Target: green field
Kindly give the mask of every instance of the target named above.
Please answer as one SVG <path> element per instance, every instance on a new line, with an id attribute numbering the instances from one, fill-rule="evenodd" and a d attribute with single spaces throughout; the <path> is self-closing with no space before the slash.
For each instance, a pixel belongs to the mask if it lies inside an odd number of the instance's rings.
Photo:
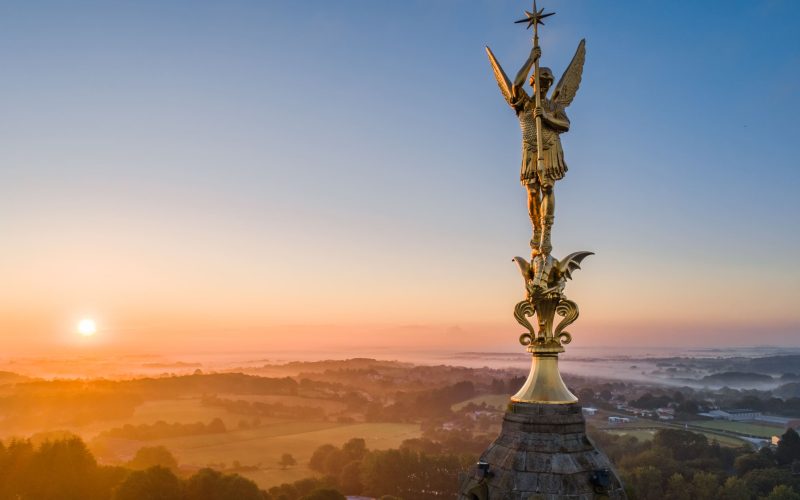
<path id="1" fill-rule="evenodd" d="M 608 433 L 621 436 L 632 436 L 641 441 L 647 441 L 652 440 L 658 429 L 648 428 L 644 429 L 633 425 L 629 427 L 623 427 L 611 429 L 606 428 L 601 430 Z M 733 436 L 716 434 L 711 432 L 700 432 L 695 429 L 689 429 L 690 431 L 702 434 L 710 441 L 717 441 L 721 446 L 738 447 L 749 443 L 741 439 Z M 680 426 L 674 425 L 664 426 L 664 428 L 677 428 Z"/>
<path id="2" fill-rule="evenodd" d="M 368 449 L 385 449 L 398 447 L 404 440 L 418 437 L 422 434 L 418 424 L 367 423 L 363 424 L 341 424 L 329 422 L 287 422 L 283 421 L 256 428 L 224 433 L 182 437 L 143 442 L 139 441 L 118 439 L 106 441 L 120 459 L 127 460 L 142 446 L 163 445 L 172 451 L 181 465 L 196 468 L 212 465 L 219 469 L 223 463 L 229 469 L 235 460 L 246 466 L 260 465 L 257 471 L 242 471 L 238 473 L 256 481 L 260 487 L 265 488 L 315 475 L 306 465 L 314 451 L 320 446 L 327 443 L 339 446 L 353 437 L 365 438 Z M 287 470 L 281 470 L 277 464 L 283 453 L 291 453 L 299 464 Z"/>
<path id="3" fill-rule="evenodd" d="M 690 425 L 709 429 L 725 431 L 760 437 L 768 439 L 773 436 L 782 434 L 784 431 L 782 427 L 772 426 L 765 424 L 750 422 L 741 422 L 717 420 L 713 421 L 697 421 L 689 422 Z"/>
<path id="4" fill-rule="evenodd" d="M 626 436 L 631 436 L 636 437 L 640 441 L 647 441 L 652 440 L 656 432 L 655 430 L 639 429 L 631 429 L 629 430 L 605 430 L 603 431 L 613 435 Z"/>
<path id="5" fill-rule="evenodd" d="M 256 481 L 260 487 L 265 488 L 315 475 L 307 466 L 312 453 L 323 444 L 341 445 L 351 438 L 364 438 L 369 449 L 397 448 L 404 440 L 422 436 L 419 424 L 362 423 L 358 424 L 344 424 L 331 421 L 298 421 L 261 417 L 261 426 L 240 430 L 237 423 L 244 418 L 252 421 L 253 417 L 231 413 L 223 408 L 203 406 L 199 397 L 188 398 L 147 402 L 138 406 L 132 418 L 99 422 L 73 430 L 88 440 L 93 451 L 104 463 L 123 463 L 131 459 L 138 449 L 145 446 L 165 446 L 175 455 L 180 465 L 187 470 L 210 466 L 230 472 L 237 472 Z M 200 422 L 207 423 L 216 418 L 222 418 L 229 432 L 143 441 L 115 438 L 94 439 L 101 431 L 127 424 L 151 424 L 158 421 L 189 423 Z M 343 405 L 335 401 L 313 400 L 289 396 L 237 396 L 236 399 L 321 407 L 326 412 L 339 412 Z M 291 453 L 299 465 L 282 471 L 277 464 L 283 453 Z M 260 466 L 256 471 L 232 471 L 236 460 L 243 466 Z"/>
<path id="6" fill-rule="evenodd" d="M 288 406 L 314 407 L 322 409 L 327 414 L 333 414 L 341 412 L 345 410 L 347 405 L 341 402 L 332 400 L 294 396 L 264 395 L 244 395 L 220 393 L 216 395 L 221 399 L 239 400 L 243 400 L 251 402 L 259 402 L 271 404 L 279 403 Z"/>
<path id="7" fill-rule="evenodd" d="M 487 406 L 502 410 L 505 410 L 510 400 L 509 395 L 503 394 L 495 394 L 493 395 L 483 395 L 475 397 L 469 400 L 458 403 L 452 406 L 452 411 L 457 411 L 471 403 L 478 405 L 485 402 Z"/>
<path id="8" fill-rule="evenodd" d="M 702 433 L 707 437 L 710 442 L 714 441 L 718 442 L 721 446 L 734 447 L 734 448 L 749 444 L 749 442 L 730 436 L 725 436 L 716 434 L 708 433 Z"/>
<path id="9" fill-rule="evenodd" d="M 67 429 L 80 435 L 86 440 L 90 440 L 103 431 L 128 424 L 137 425 L 154 423 L 160 420 L 170 423 L 191 423 L 200 422 L 207 423 L 216 418 L 220 418 L 226 425 L 228 429 L 236 429 L 239 421 L 246 417 L 229 413 L 225 408 L 202 406 L 200 398 L 188 398 L 153 401 L 145 402 L 137 407 L 133 415 L 129 418 L 98 421 L 84 426 Z M 270 420 L 265 418 L 261 420 L 265 423 Z"/>

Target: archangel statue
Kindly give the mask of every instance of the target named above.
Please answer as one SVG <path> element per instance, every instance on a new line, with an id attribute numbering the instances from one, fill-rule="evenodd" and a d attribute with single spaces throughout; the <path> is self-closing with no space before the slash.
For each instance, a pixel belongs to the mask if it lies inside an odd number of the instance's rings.
<path id="1" fill-rule="evenodd" d="M 486 48 L 498 84 L 507 102 L 516 112 L 522 131 L 522 157 L 520 179 L 527 192 L 529 214 L 533 229 L 533 236 L 530 242 L 532 258 L 542 255 L 547 257 L 552 250 L 551 229 L 554 221 L 555 201 L 554 186 L 557 181 L 563 178 L 567 169 L 559 134 L 569 131 L 570 123 L 565 111 L 575 96 L 581 81 L 585 55 L 585 40 L 581 40 L 574 57 L 550 96 L 546 96 L 554 81 L 553 73 L 548 67 L 538 67 L 541 52 L 536 35 L 534 46 L 512 84 L 489 48 Z M 525 91 L 524 85 L 530 74 L 531 96 Z"/>
<path id="2" fill-rule="evenodd" d="M 534 0 L 533 11 L 526 11 L 526 18 L 515 22 L 528 24 L 528 28 L 533 28 L 533 46 L 527 59 L 511 82 L 490 49 L 486 49 L 497 82 L 506 101 L 516 112 L 522 132 L 522 155 L 520 179 L 527 192 L 527 203 L 533 234 L 530 242 L 531 252 L 530 263 L 523 257 L 515 257 L 526 286 L 526 298 L 515 306 L 514 317 L 528 331 L 520 337 L 520 342 L 536 353 L 564 352 L 562 345 L 570 342 L 572 336 L 563 329 L 578 317 L 578 305 L 567 298 L 564 291 L 572 273 L 591 252 L 585 251 L 574 252 L 561 259 L 552 256 L 551 230 L 554 222 L 555 202 L 555 184 L 568 172 L 559 135 L 570 129 L 570 122 L 565 111 L 575 97 L 581 82 L 585 56 L 585 40 L 581 40 L 571 61 L 557 85 L 553 88 L 554 76 L 550 69 L 539 65 L 541 54 L 538 25 L 544 25 L 543 19 L 553 15 L 537 8 Z M 558 325 L 553 325 L 556 313 L 564 318 Z M 530 94 L 525 90 L 526 81 L 532 87 Z M 538 329 L 527 319 L 535 317 Z"/>

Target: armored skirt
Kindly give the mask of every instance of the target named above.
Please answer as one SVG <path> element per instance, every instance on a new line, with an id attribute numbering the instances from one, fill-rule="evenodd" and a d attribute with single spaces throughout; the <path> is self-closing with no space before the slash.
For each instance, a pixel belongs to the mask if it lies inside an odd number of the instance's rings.
<path id="1" fill-rule="evenodd" d="M 542 176 L 537 171 L 537 152 L 536 147 L 523 142 L 522 158 L 520 180 L 523 185 L 534 184 L 540 184 L 544 186 L 551 186 L 558 180 L 563 178 L 568 168 L 564 160 L 563 150 L 557 134 L 549 148 L 545 147 L 543 153 L 544 171 Z M 543 135 L 547 135 L 546 131 Z"/>
<path id="2" fill-rule="evenodd" d="M 568 168 L 564 160 L 564 155 L 559 136 L 559 132 L 542 123 L 542 137 L 544 172 L 540 174 L 537 170 L 537 153 L 536 122 L 533 112 L 535 105 L 532 99 L 526 99 L 519 103 L 516 109 L 521 128 L 523 147 L 520 180 L 523 185 L 534 184 L 540 184 L 544 186 L 552 186 L 554 182 L 563 178 Z M 551 101 L 545 99 L 542 103 L 545 112 L 562 120 L 567 120 L 564 110 Z"/>

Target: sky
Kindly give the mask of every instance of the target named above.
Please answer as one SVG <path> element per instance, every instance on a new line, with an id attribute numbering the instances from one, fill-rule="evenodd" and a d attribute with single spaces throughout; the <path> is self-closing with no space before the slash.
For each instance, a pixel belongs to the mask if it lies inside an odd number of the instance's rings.
<path id="1" fill-rule="evenodd" d="M 511 313 L 525 291 L 512 257 L 527 254 L 530 231 L 523 189 L 519 186 L 520 136 L 518 121 L 496 87 L 483 47 L 489 45 L 509 74 L 514 74 L 530 52 L 530 33 L 514 23 L 530 5 L 520 0 L 298 1 L 75 1 L 0 3 L 0 343 L 5 353 L 85 352 L 146 350 L 159 352 L 300 350 L 310 352 L 398 350 L 514 351 L 521 331 Z M 796 155 L 800 93 L 800 3 L 790 0 L 744 2 L 543 0 L 541 6 L 556 12 L 541 30 L 542 62 L 560 76 L 581 38 L 587 38 L 587 57 L 581 89 L 567 112 L 573 127 L 562 137 L 569 173 L 558 185 L 553 254 L 558 257 L 581 249 L 594 251 L 566 289 L 582 313 L 570 330 L 578 347 L 800 345 L 800 165 Z M 97 321 L 97 335 L 81 339 L 74 326 L 85 317 Z"/>

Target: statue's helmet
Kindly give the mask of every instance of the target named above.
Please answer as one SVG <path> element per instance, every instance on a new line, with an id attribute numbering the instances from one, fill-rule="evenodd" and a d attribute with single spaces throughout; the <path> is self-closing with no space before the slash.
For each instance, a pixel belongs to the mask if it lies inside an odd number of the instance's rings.
<path id="1" fill-rule="evenodd" d="M 554 77 L 552 72 L 550 68 L 546 67 L 540 67 L 539 69 L 540 79 L 544 88 L 548 88 L 552 85 L 554 81 Z M 530 80 L 530 84 L 535 87 L 534 76 L 535 75 L 531 75 Z"/>

